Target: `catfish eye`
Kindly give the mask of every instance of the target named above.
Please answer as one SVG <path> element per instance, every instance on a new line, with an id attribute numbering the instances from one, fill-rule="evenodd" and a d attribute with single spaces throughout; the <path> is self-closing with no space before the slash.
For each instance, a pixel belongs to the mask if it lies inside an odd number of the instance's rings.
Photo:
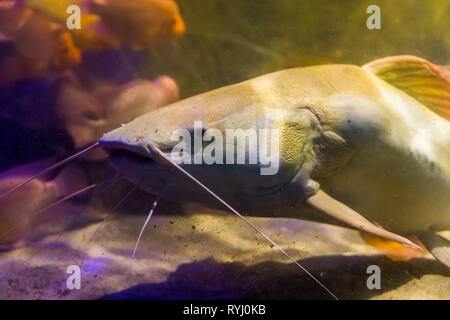
<path id="1" fill-rule="evenodd" d="M 174 19 L 172 19 L 171 22 L 170 22 L 172 26 L 175 26 L 176 24 L 176 20 Z"/>

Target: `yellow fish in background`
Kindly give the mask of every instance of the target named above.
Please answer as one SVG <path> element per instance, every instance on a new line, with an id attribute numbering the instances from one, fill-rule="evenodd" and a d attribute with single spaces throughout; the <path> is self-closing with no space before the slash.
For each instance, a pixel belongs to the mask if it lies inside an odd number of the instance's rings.
<path id="1" fill-rule="evenodd" d="M 185 25 L 179 11 L 177 3 L 172 0 L 135 0 L 131 1 L 127 0 L 94 0 L 91 7 L 93 13 L 99 15 L 106 26 L 112 33 L 122 39 L 135 48 L 140 48 L 147 47 L 164 42 L 182 35 L 185 30 Z"/>
<path id="2" fill-rule="evenodd" d="M 80 19 L 81 29 L 69 30 L 75 45 L 82 50 L 100 50 L 119 47 L 124 44 L 128 44 L 137 49 L 143 48 L 162 43 L 182 35 L 185 30 L 185 25 L 179 11 L 178 5 L 172 0 L 137 0 L 133 1 L 113 0 L 25 0 L 21 1 L 8 1 L 0 6 L 0 10 L 4 7 L 5 19 L 0 11 L 0 31 L 13 29 L 18 27 L 24 14 L 36 13 L 44 18 L 65 28 L 68 16 L 67 9 L 70 5 L 76 5 L 80 7 L 81 15 Z"/>
<path id="3" fill-rule="evenodd" d="M 68 204 L 57 204 L 56 201 L 63 196 L 87 185 L 88 181 L 88 177 L 85 171 L 79 165 L 75 164 L 63 170 L 51 180 L 37 179 L 34 180 L 19 191 L 10 197 L 0 200 L 0 251 L 12 249 L 23 246 L 31 231 L 35 230 L 37 226 L 49 221 L 56 214 L 60 214 L 63 208 L 67 209 Z M 0 192 L 10 189 L 13 186 L 28 179 L 38 170 L 48 165 L 52 160 L 48 159 L 23 165 L 9 170 L 0 174 Z M 45 208 L 49 210 L 39 211 Z"/>
<path id="4" fill-rule="evenodd" d="M 24 4 L 35 12 L 41 15 L 54 22 L 64 25 L 66 25 L 66 21 L 69 16 L 67 12 L 67 8 L 71 5 L 76 5 L 80 7 L 82 21 L 86 15 L 88 7 L 91 0 L 24 0 Z"/>
<path id="5" fill-rule="evenodd" d="M 91 13 L 90 5 L 93 0 L 25 0 L 26 6 L 35 12 L 49 20 L 65 27 L 69 15 L 67 12 L 67 8 L 71 5 L 76 5 L 80 7 L 81 15 L 80 19 L 81 29 L 77 29 L 69 30 L 74 39 L 74 41 L 79 48 L 83 50 L 99 50 L 119 47 L 121 41 L 106 30 L 99 16 Z"/>
<path id="6" fill-rule="evenodd" d="M 55 72 L 63 71 L 77 65 L 81 62 L 81 52 L 75 45 L 72 37 L 69 32 L 60 29 L 53 32 L 54 39 L 53 46 L 53 56 L 51 60 L 51 64 L 52 70 L 57 71 Z"/>
<path id="7" fill-rule="evenodd" d="M 125 42 L 136 48 L 141 48 L 159 44 L 182 35 L 186 28 L 180 14 L 178 6 L 173 0 L 137 0 L 131 1 L 115 0 L 24 0 L 27 7 L 54 22 L 65 25 L 68 17 L 66 10 L 71 5 L 78 5 L 81 10 L 81 29 L 70 30 L 77 46 L 84 50 L 97 50 L 118 47 Z"/>

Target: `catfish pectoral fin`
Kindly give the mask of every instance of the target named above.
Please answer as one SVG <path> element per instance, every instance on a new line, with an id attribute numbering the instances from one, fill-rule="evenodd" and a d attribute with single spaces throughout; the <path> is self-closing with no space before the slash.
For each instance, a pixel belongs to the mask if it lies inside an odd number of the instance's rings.
<path id="1" fill-rule="evenodd" d="M 355 211 L 341 202 L 333 198 L 321 190 L 320 190 L 314 195 L 309 197 L 305 202 L 314 208 L 336 219 L 345 223 L 350 226 L 365 232 L 373 234 L 383 238 L 396 241 L 405 245 L 413 247 L 421 250 L 423 249 L 404 237 L 381 228 L 372 223 Z"/>
<path id="2" fill-rule="evenodd" d="M 421 232 L 417 235 L 422 242 L 428 250 L 437 260 L 445 265 L 450 268 L 450 241 L 431 231 L 425 231 Z"/>

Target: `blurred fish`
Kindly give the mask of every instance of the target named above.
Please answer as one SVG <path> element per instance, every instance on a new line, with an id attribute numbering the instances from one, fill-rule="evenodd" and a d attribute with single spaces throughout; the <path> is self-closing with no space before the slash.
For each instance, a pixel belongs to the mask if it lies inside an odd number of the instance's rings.
<path id="1" fill-rule="evenodd" d="M 105 125 L 105 111 L 100 101 L 81 86 L 76 80 L 71 79 L 63 82 L 60 86 L 56 103 L 55 111 L 58 118 L 62 121 L 64 126 L 74 142 L 76 148 L 87 144 L 96 139 L 97 136 L 100 135 Z"/>
<path id="2" fill-rule="evenodd" d="M 185 30 L 185 24 L 180 14 L 178 6 L 174 0 L 136 0 L 132 1 L 124 0 L 94 0 L 91 6 L 92 12 L 99 15 L 109 30 L 135 48 L 140 48 L 147 47 L 164 42 L 173 38 L 181 36 Z"/>
<path id="3" fill-rule="evenodd" d="M 87 176 L 81 168 L 75 165 L 65 169 L 52 180 L 48 181 L 36 179 L 27 184 L 17 192 L 6 198 L 0 200 L 0 249 L 7 249 L 14 248 L 21 245 L 26 238 L 30 231 L 48 220 L 54 211 L 50 210 L 42 213 L 38 211 L 55 202 L 60 197 L 74 191 L 87 185 L 88 181 Z M 0 175 L 0 192 L 7 190 L 16 185 L 26 180 L 39 170 L 48 165 L 48 161 L 38 161 L 12 169 Z M 61 206 L 57 208 L 61 211 Z"/>
<path id="4" fill-rule="evenodd" d="M 53 71 L 60 72 L 73 67 L 77 65 L 81 62 L 81 54 L 80 50 L 76 47 L 70 34 L 70 33 L 64 30 L 58 29 L 53 32 L 53 53 L 51 59 L 51 67 Z"/>
<path id="5" fill-rule="evenodd" d="M 27 78 L 39 77 L 61 72 L 77 65 L 81 62 L 81 52 L 75 45 L 69 32 L 56 26 L 44 18 L 36 14 L 29 15 L 17 31 L 13 35 L 15 50 L 15 54 L 6 58 L 0 67 L 0 84 Z"/>
<path id="6" fill-rule="evenodd" d="M 53 29 L 51 23 L 43 17 L 34 14 L 29 17 L 17 31 L 14 37 L 18 54 L 23 57 L 34 60 L 41 60 L 43 61 L 50 60 L 53 52 L 53 37 L 52 33 Z"/>
<path id="7" fill-rule="evenodd" d="M 71 33 L 77 46 L 84 51 L 98 51 L 108 49 L 112 49 L 119 48 L 122 44 L 122 40 L 113 35 L 110 31 L 108 31 L 104 24 L 99 16 L 92 14 L 88 14 L 90 15 L 82 16 L 81 26 L 83 28 L 71 30 Z"/>
<path id="8" fill-rule="evenodd" d="M 66 21 L 68 16 L 67 9 L 70 5 L 75 5 L 79 6 L 81 10 L 82 18 L 85 16 L 84 12 L 87 12 L 88 7 L 91 0 L 24 0 L 24 4 L 35 12 L 41 15 L 54 22 L 61 24 L 66 25 Z"/>
<path id="9" fill-rule="evenodd" d="M 174 80 L 167 76 L 160 76 L 153 81 L 138 79 L 121 86 L 104 86 L 92 93 L 84 89 L 76 80 L 68 81 L 61 85 L 56 107 L 56 111 L 75 143 L 76 149 L 98 140 L 106 132 L 141 115 L 176 101 L 179 95 L 177 85 Z M 90 153 L 97 159 L 106 157 L 106 153 Z"/>
<path id="10" fill-rule="evenodd" d="M 107 120 L 107 125 L 105 132 L 109 131 L 123 123 L 128 122 L 139 116 L 174 102 L 178 100 L 179 96 L 178 87 L 175 81 L 171 78 L 167 76 L 159 76 L 153 81 L 142 79 L 138 79 L 121 86 L 107 90 L 101 90 L 95 94 L 102 102 L 105 107 L 105 117 Z"/>
<path id="11" fill-rule="evenodd" d="M 81 29 L 69 30 L 76 46 L 82 50 L 100 50 L 119 47 L 125 43 L 137 49 L 161 43 L 184 34 L 185 26 L 176 3 L 172 0 L 137 0 L 133 1 L 113 0 L 104 1 L 96 0 L 24 0 L 22 1 L 8 1 L 8 5 L 3 5 L 5 16 L 9 14 L 8 18 L 0 22 L 0 30 L 4 29 L 6 33 L 11 34 L 11 30 L 17 29 L 24 17 L 32 12 L 39 15 L 49 21 L 65 27 L 68 16 L 67 9 L 70 5 L 76 5 L 80 7 L 81 15 L 80 19 Z"/>
<path id="12" fill-rule="evenodd" d="M 21 4 L 20 1 L 4 1 L 0 3 L 0 34 L 4 37 L 9 37 L 15 34 L 27 17 L 28 17 L 33 13 L 28 9 Z"/>
<path id="13" fill-rule="evenodd" d="M 70 31 L 78 48 L 82 50 L 99 50 L 119 47 L 121 41 L 106 30 L 99 16 L 91 13 L 90 5 L 93 0 L 25 0 L 26 6 L 43 17 L 55 23 L 65 26 L 68 17 L 67 8 L 71 5 L 78 5 L 80 8 L 81 18 L 80 16 L 81 29 L 74 29 Z"/>

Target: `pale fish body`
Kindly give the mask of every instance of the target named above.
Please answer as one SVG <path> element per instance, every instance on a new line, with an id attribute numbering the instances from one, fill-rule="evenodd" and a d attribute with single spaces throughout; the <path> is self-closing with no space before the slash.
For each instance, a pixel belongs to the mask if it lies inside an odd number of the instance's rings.
<path id="1" fill-rule="evenodd" d="M 393 232 L 405 235 L 412 233 L 420 233 L 450 229 L 450 125 L 448 121 L 447 96 L 440 100 L 440 95 L 427 106 L 420 103 L 430 96 L 415 98 L 382 80 L 372 64 L 363 68 L 351 65 L 327 65 L 285 70 L 215 90 L 178 102 L 146 114 L 123 126 L 104 135 L 99 144 L 112 152 L 111 161 L 120 172 L 149 192 L 156 193 L 165 185 L 164 197 L 180 201 L 196 201 L 210 203 L 209 198 L 191 183 L 173 174 L 158 154 L 156 147 L 169 157 L 172 147 L 179 142 L 171 139 L 172 130 L 183 128 L 192 130 L 194 121 L 202 121 L 205 129 L 214 128 L 223 132 L 229 128 L 280 128 L 280 171 L 274 176 L 260 176 L 259 165 L 182 165 L 185 169 L 226 199 L 251 215 L 288 216 L 349 225 L 354 228 L 409 245 L 414 244 Z M 434 235 L 423 240 L 435 256 L 449 266 L 448 245 L 446 240 Z M 402 57 L 401 60 L 427 70 L 427 61 L 414 57 Z M 434 85 L 435 77 L 440 79 L 444 94 L 448 92 L 446 78 L 432 75 L 430 82 Z M 396 85 L 398 78 L 388 80 Z M 408 90 L 413 95 L 420 91 Z"/>
<path id="2" fill-rule="evenodd" d="M 329 131 L 340 136 L 350 145 L 354 146 L 351 158 L 342 168 L 317 179 L 323 189 L 335 198 L 345 203 L 371 220 L 394 232 L 406 234 L 430 228 L 434 230 L 450 230 L 450 123 L 401 91 L 360 68 L 352 71 L 333 72 L 317 69 L 318 74 L 327 73 L 323 77 L 329 80 L 332 93 L 318 103 L 317 109 L 323 116 L 321 123 L 324 132 Z M 366 87 L 365 93 L 361 94 L 361 86 Z M 334 82 L 331 75 L 337 75 Z"/>

